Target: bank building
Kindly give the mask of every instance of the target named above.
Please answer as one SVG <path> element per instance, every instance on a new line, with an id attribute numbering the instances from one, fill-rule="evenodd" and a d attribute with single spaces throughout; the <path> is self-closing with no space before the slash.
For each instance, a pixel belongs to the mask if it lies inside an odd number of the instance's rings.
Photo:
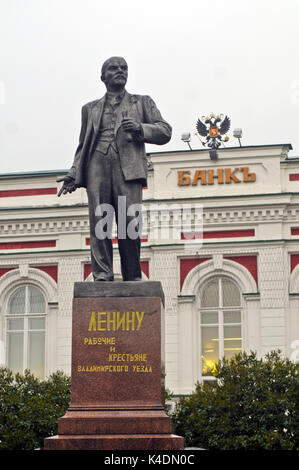
<path id="1" fill-rule="evenodd" d="M 293 358 L 299 343 L 299 157 L 290 157 L 291 144 L 220 147 L 213 151 L 207 146 L 199 150 L 161 151 L 148 154 L 149 164 L 148 185 L 143 190 L 143 211 L 145 218 L 142 235 L 141 262 L 144 280 L 161 281 L 165 296 L 165 361 L 166 387 L 177 395 L 191 393 L 197 381 L 214 380 L 210 372 L 220 357 L 230 358 L 239 351 L 256 351 L 259 358 L 272 350 L 280 349 L 285 356 Z M 55 180 L 65 174 L 67 170 L 0 174 L 0 364 L 16 371 L 30 370 L 39 377 L 46 377 L 58 370 L 71 374 L 71 331 L 73 282 L 92 281 L 90 258 L 88 209 L 85 189 L 78 189 L 73 193 L 57 198 L 61 184 Z M 116 233 L 113 234 L 115 279 L 121 279 Z"/>

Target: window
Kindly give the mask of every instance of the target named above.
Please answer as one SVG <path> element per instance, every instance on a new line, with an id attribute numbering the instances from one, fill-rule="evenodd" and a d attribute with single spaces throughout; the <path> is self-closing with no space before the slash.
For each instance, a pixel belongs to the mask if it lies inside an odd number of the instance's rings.
<path id="1" fill-rule="evenodd" d="M 6 343 L 7 361 L 7 367 L 16 372 L 23 373 L 25 369 L 29 369 L 36 376 L 41 378 L 44 376 L 45 354 L 45 324 L 46 304 L 44 296 L 40 289 L 32 285 L 27 285 L 17 288 L 10 296 L 6 318 L 6 329 L 7 339 Z"/>
<path id="2" fill-rule="evenodd" d="M 201 348 L 201 375 L 206 376 L 211 375 L 216 363 L 219 359 L 224 357 L 229 359 L 234 355 L 242 350 L 241 299 L 240 291 L 236 284 L 229 279 L 224 277 L 217 277 L 205 284 L 202 290 L 200 300 L 200 326 Z"/>

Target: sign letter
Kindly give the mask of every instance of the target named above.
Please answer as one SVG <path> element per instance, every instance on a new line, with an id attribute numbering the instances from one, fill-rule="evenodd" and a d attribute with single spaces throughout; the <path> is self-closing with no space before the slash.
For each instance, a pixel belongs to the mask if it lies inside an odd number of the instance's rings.
<path id="1" fill-rule="evenodd" d="M 193 177 L 192 185 L 196 186 L 199 178 L 200 180 L 202 185 L 206 185 L 206 170 L 196 170 L 194 174 L 194 179 Z"/>
<path id="2" fill-rule="evenodd" d="M 240 183 L 242 181 L 236 177 L 235 172 L 239 170 L 239 168 L 234 168 L 236 169 L 232 170 L 229 168 L 225 168 L 226 183 L 231 183 L 231 179 L 232 180 L 236 183 Z"/>
<path id="3" fill-rule="evenodd" d="M 179 170 L 178 173 L 178 184 L 179 186 L 183 186 L 190 185 L 191 181 L 191 180 L 190 176 L 186 176 L 186 175 L 190 175 L 190 170 Z"/>
<path id="4" fill-rule="evenodd" d="M 223 169 L 221 168 L 220 167 L 217 171 L 217 175 L 214 175 L 214 171 L 213 169 L 209 169 L 208 172 L 208 184 L 214 184 L 214 179 L 217 178 L 218 178 L 218 182 L 219 184 L 223 184 Z"/>
<path id="5" fill-rule="evenodd" d="M 256 174 L 252 172 L 250 173 L 248 172 L 249 168 L 247 167 L 241 167 L 240 170 L 243 171 L 243 182 L 255 182 L 256 180 Z"/>

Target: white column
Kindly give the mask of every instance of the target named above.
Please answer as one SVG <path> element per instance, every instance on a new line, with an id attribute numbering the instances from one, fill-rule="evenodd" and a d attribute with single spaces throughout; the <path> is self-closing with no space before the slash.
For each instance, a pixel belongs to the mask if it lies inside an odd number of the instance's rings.
<path id="1" fill-rule="evenodd" d="M 194 307 L 195 303 L 195 295 L 178 296 L 178 389 L 177 394 L 187 394 L 192 392 L 196 381 L 195 374 L 194 354 L 195 354 L 194 348 L 195 344 L 194 343 L 196 336 L 197 329 L 196 327 Z"/>
<path id="2" fill-rule="evenodd" d="M 46 354 L 45 375 L 48 377 L 53 373 L 57 371 L 57 346 L 56 342 L 57 334 L 57 322 L 58 306 L 58 302 L 49 302 L 48 305 L 47 323 L 46 334 Z"/>
<path id="3" fill-rule="evenodd" d="M 243 350 L 248 353 L 252 351 L 256 352 L 258 356 L 260 356 L 261 344 L 261 337 L 260 333 L 261 329 L 260 312 L 260 295 L 254 293 L 248 294 L 244 293 L 243 297 L 245 301 L 245 305 L 243 317 Z"/>

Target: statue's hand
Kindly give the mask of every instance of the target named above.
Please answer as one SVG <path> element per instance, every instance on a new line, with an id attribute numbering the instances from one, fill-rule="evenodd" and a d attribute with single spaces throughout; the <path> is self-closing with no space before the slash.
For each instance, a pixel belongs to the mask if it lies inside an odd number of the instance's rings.
<path id="1" fill-rule="evenodd" d="M 71 193 L 76 190 L 77 187 L 73 178 L 69 176 L 65 176 L 65 177 L 57 179 L 56 182 L 62 182 L 63 180 L 63 184 L 61 188 L 58 193 L 58 197 L 60 197 L 61 194 L 64 194 Z"/>
<path id="2" fill-rule="evenodd" d="M 123 130 L 126 132 L 131 132 L 138 133 L 141 131 L 141 127 L 140 123 L 130 118 L 124 118 L 122 121 L 121 125 Z"/>

